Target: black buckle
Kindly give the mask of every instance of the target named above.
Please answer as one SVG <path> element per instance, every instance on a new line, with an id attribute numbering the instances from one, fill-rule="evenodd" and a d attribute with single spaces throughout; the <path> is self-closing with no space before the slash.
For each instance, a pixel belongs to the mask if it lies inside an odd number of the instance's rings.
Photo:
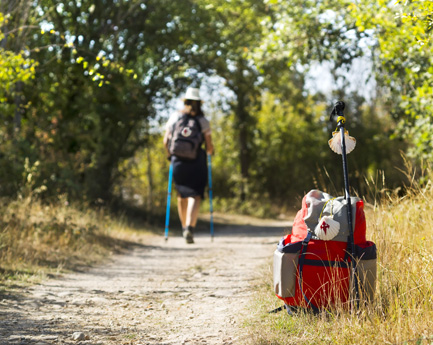
<path id="1" fill-rule="evenodd" d="M 311 240 L 312 234 L 309 230 L 307 234 L 307 235 L 302 242 L 303 247 L 304 246 L 307 246 L 310 240 Z"/>

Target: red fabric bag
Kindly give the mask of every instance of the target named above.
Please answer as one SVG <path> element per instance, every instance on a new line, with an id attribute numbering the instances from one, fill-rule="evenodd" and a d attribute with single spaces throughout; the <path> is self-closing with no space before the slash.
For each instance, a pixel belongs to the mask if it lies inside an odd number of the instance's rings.
<path id="1" fill-rule="evenodd" d="M 352 252 L 347 240 L 349 233 L 347 218 L 347 201 L 342 197 L 334 198 L 328 194 L 313 189 L 303 198 L 302 207 L 298 212 L 294 221 L 291 234 L 281 239 L 274 254 L 274 286 L 277 297 L 281 299 L 289 306 L 297 306 L 318 309 L 338 305 L 347 305 L 351 296 L 350 267 L 353 260 L 356 270 L 357 279 L 361 297 L 369 299 L 373 298 L 376 278 L 376 245 L 372 242 L 366 241 L 366 225 L 363 200 L 356 198 L 351 198 L 353 221 L 355 250 L 356 258 L 350 257 Z M 338 231 L 331 240 L 323 240 L 319 238 L 323 233 L 318 232 L 321 222 L 321 218 L 338 225 Z"/>

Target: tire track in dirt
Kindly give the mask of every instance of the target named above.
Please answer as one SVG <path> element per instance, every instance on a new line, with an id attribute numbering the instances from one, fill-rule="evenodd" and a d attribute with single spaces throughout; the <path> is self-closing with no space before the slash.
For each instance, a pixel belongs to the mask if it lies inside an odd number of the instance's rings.
<path id="1" fill-rule="evenodd" d="M 146 245 L 138 245 L 126 254 L 113 256 L 108 264 L 92 268 L 85 272 L 68 274 L 59 279 L 50 279 L 39 285 L 29 287 L 13 298 L 5 298 L 0 301 L 0 344 L 102 344 L 106 345 L 131 344 L 171 345 L 184 344 L 242 344 L 245 340 L 239 323 L 246 311 L 253 286 L 259 282 L 258 268 L 269 261 L 278 241 L 288 229 L 288 222 L 269 222 L 261 220 L 249 220 L 250 224 L 215 226 L 215 239 L 211 243 L 209 234 L 199 233 L 195 239 L 195 244 L 187 245 L 181 237 L 170 237 L 167 243 L 160 236 L 146 237 Z"/>

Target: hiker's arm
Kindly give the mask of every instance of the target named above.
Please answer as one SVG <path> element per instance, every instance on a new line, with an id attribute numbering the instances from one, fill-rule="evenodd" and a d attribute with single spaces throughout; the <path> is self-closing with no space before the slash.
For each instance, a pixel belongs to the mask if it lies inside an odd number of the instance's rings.
<path id="1" fill-rule="evenodd" d="M 212 155 L 214 152 L 214 147 L 212 141 L 211 132 L 210 130 L 205 133 L 204 133 L 206 149 L 207 154 L 208 154 Z"/>

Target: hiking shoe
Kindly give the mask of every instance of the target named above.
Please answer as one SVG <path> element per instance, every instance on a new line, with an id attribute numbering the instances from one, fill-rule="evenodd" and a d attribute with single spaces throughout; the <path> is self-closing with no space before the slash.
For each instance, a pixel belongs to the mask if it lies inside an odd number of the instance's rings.
<path id="1" fill-rule="evenodd" d="M 188 244 L 194 243 L 193 234 L 191 227 L 186 227 L 183 232 L 183 236 Z"/>

